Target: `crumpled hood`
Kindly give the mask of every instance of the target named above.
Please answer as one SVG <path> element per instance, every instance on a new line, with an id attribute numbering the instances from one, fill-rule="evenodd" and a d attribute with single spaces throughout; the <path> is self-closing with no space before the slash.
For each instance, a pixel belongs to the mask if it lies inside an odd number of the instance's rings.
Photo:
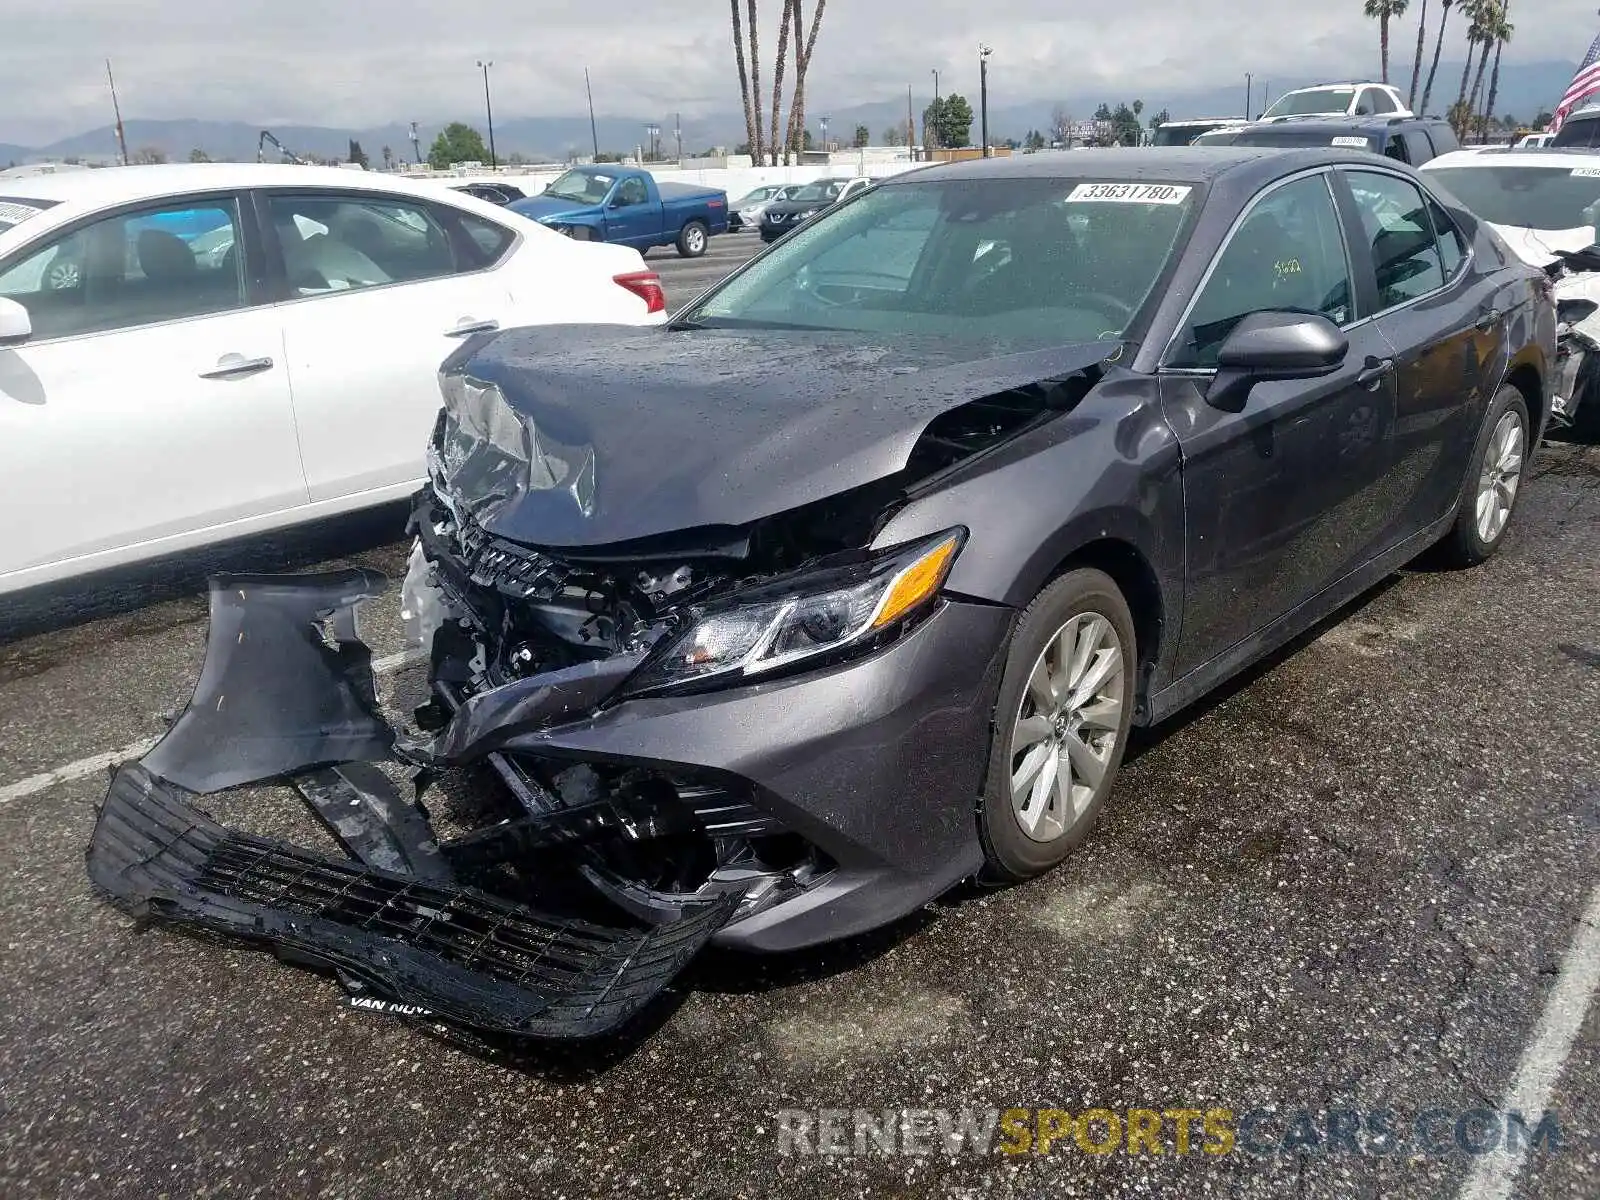
<path id="1" fill-rule="evenodd" d="M 507 206 L 510 210 L 533 220 L 540 221 L 555 217 L 588 214 L 598 211 L 601 205 L 556 197 L 548 197 L 540 195 L 513 202 Z"/>
<path id="2" fill-rule="evenodd" d="M 1596 230 L 1587 226 L 1563 230 L 1542 230 L 1486 222 L 1525 263 L 1541 269 L 1559 260 L 1559 251 L 1574 252 L 1586 249 L 1596 242 Z"/>
<path id="3" fill-rule="evenodd" d="M 827 331 L 656 330 L 567 326 L 512 330 L 458 351 L 443 365 L 447 380 L 443 445 L 436 463 L 452 503 L 464 506 L 489 532 L 537 547 L 592 547 L 710 526 L 735 527 L 887 477 L 904 467 L 921 432 L 939 414 L 1000 391 L 1074 374 L 1115 355 L 1122 343 L 1101 342 L 1008 354 L 993 348 L 963 348 L 949 339 L 919 339 Z"/>

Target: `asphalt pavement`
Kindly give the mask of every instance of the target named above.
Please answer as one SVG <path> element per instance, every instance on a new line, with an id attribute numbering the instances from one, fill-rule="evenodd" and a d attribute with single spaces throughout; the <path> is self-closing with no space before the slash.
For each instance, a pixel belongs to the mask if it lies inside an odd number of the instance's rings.
<path id="1" fill-rule="evenodd" d="M 775 960 L 703 954 L 644 1027 L 617 1042 L 563 1049 L 457 1045 L 426 1028 L 344 1007 L 336 984 L 246 949 L 139 927 L 89 894 L 82 859 L 112 753 L 156 735 L 186 700 L 201 661 L 206 618 L 199 580 L 214 566 L 297 569 L 356 562 L 400 576 L 399 514 L 376 514 L 0 608 L 0 1196 L 903 1196 L 1571 1197 L 1600 1195 L 1600 1016 L 1582 987 L 1600 854 L 1600 447 L 1542 447 L 1502 554 L 1474 572 L 1407 570 L 1200 708 L 1139 739 L 1099 828 L 1061 870 L 1015 889 L 964 889 L 878 936 Z M 1179 1149 L 1168 1117 L 1158 1152 L 1089 1152 L 1107 1141 L 1107 1119 L 1007 1155 L 1005 1129 L 1036 1131 L 1044 1108 L 1055 1131 L 1089 1110 L 1231 1110 L 1239 1136 L 1229 1153 Z M 857 1153 L 817 1155 L 835 1109 L 915 1123 L 938 1114 L 1017 1109 L 989 1152 L 885 1154 L 869 1130 Z M 1519 1171 L 1483 1174 L 1482 1132 L 1456 1115 L 1538 1096 L 1547 1081 L 1561 1144 L 1534 1147 Z M 269 788 L 219 802 L 219 817 L 271 831 L 318 837 L 287 796 Z M 1431 1121 L 1434 1137 L 1356 1153 L 1330 1125 L 1379 1111 Z M 676 305 L 736 260 L 728 238 L 697 264 L 654 255 Z M 369 624 L 376 655 L 399 651 L 394 587 Z M 416 686 L 417 667 L 386 672 L 385 693 Z"/>

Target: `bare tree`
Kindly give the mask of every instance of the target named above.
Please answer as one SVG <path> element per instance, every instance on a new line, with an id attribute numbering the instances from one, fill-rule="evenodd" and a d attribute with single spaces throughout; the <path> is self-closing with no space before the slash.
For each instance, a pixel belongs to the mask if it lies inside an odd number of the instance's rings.
<path id="1" fill-rule="evenodd" d="M 758 133 L 755 123 L 752 106 L 752 95 L 739 0 L 730 0 L 733 35 L 746 128 L 747 142 L 752 154 L 756 154 Z"/>

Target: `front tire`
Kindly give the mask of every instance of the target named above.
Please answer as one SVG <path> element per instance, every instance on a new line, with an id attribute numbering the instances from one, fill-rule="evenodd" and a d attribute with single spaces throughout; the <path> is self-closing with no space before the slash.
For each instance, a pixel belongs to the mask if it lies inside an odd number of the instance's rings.
<path id="1" fill-rule="evenodd" d="M 1518 500 L 1523 472 L 1532 453 L 1531 421 L 1521 392 L 1507 384 L 1498 391 L 1491 402 L 1472 457 L 1466 485 L 1454 525 L 1438 547 L 1446 565 L 1463 568 L 1479 565 L 1494 555 L 1504 539 Z"/>
<path id="2" fill-rule="evenodd" d="M 1019 881 L 1039 874 L 1060 862 L 1086 838 L 1117 779 L 1134 706 L 1137 650 L 1132 614 L 1114 580 L 1098 570 L 1080 569 L 1066 573 L 1046 587 L 1024 611 L 1012 640 L 994 717 L 990 758 L 979 818 L 980 834 L 989 874 L 1004 881 Z"/>
<path id="3" fill-rule="evenodd" d="M 680 256 L 686 258 L 697 258 L 705 255 L 708 245 L 708 233 L 706 225 L 699 221 L 690 221 L 681 230 L 677 243 L 677 249 Z"/>

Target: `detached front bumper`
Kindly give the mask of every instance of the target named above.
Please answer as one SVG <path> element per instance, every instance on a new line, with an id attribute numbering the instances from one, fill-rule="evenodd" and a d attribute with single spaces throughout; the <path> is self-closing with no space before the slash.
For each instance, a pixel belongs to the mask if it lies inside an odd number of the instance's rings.
<path id="1" fill-rule="evenodd" d="M 628 663 L 599 663 L 518 680 L 466 697 L 432 738 L 398 731 L 382 716 L 355 613 L 386 581 L 365 571 L 298 577 L 221 577 L 213 582 L 207 657 L 192 701 L 156 748 L 115 774 L 86 855 L 90 879 L 134 913 L 272 945 L 286 959 L 334 970 L 353 988 L 463 1025 L 532 1037 L 588 1037 L 614 1028 L 639 1012 L 709 941 L 754 950 L 784 950 L 856 934 L 916 909 L 980 866 L 974 815 L 1011 611 L 953 600 L 879 653 L 829 670 L 694 696 L 613 701 Z M 418 792 L 441 770 L 487 763 L 509 778 L 518 760 L 634 767 L 722 780 L 739 796 L 738 812 L 710 805 L 687 812 L 685 829 L 641 830 L 603 805 L 567 807 L 549 793 L 523 795 L 520 816 L 441 842 L 419 802 L 404 800 L 379 763 L 414 767 Z M 729 883 L 671 900 L 632 894 L 590 854 L 599 835 L 629 834 L 634 854 L 647 854 L 657 833 L 715 838 L 753 822 L 795 833 L 821 851 L 830 869 L 779 890 Z M 219 825 L 197 806 L 204 795 L 269 779 L 292 783 L 350 855 L 332 858 Z M 524 876 L 553 852 L 582 867 L 594 890 L 551 909 L 477 886 L 486 855 L 518 853 Z"/>

